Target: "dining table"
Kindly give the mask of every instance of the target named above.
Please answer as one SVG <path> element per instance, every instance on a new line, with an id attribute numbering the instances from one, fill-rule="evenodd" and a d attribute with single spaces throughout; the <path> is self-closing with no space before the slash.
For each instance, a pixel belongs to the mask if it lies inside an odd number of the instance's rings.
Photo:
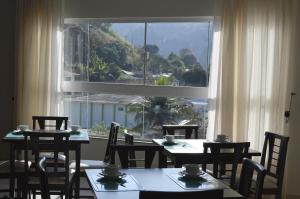
<path id="1" fill-rule="evenodd" d="M 88 132 L 86 131 L 71 132 L 70 130 L 31 130 L 29 131 L 36 132 L 53 132 L 57 133 L 64 132 L 70 132 L 69 142 L 70 146 L 69 145 L 69 150 L 75 152 L 75 160 L 76 164 L 75 173 L 76 180 L 75 181 L 75 193 L 74 197 L 79 199 L 80 183 L 80 169 L 81 149 L 81 145 L 83 144 L 87 144 L 89 143 L 89 139 Z M 10 153 L 9 157 L 10 165 L 10 173 L 11 175 L 9 188 L 10 186 L 10 197 L 12 198 L 14 197 L 15 177 L 15 169 L 16 151 L 20 151 L 25 150 L 26 145 L 25 138 L 22 132 L 17 130 L 13 130 L 15 131 L 8 132 L 2 139 L 3 143 L 8 143 L 10 146 Z"/>
<path id="2" fill-rule="evenodd" d="M 223 189 L 224 191 L 223 197 L 227 199 L 240 198 L 244 198 L 243 196 L 219 180 L 206 173 L 201 174 L 198 178 L 185 178 L 182 174 L 183 168 L 146 168 L 148 169 L 140 168 L 132 168 L 128 169 L 121 169 L 120 172 L 126 175 L 124 177 L 117 179 L 106 179 L 100 174 L 104 171 L 100 169 L 89 169 L 85 170 L 89 183 L 93 190 L 96 199 L 139 199 L 139 191 L 143 190 L 154 191 L 170 191 L 174 192 L 197 191 L 197 190 L 201 191 L 219 189 Z"/>
<path id="3" fill-rule="evenodd" d="M 185 164 L 208 164 L 213 163 L 213 157 L 208 153 L 205 154 L 204 151 L 203 143 L 205 142 L 209 142 L 209 140 L 203 139 L 174 139 L 174 143 L 166 143 L 166 139 L 153 139 L 152 142 L 158 145 L 163 146 L 164 146 L 164 154 L 168 157 L 174 162 L 174 167 L 178 168 L 182 167 Z M 254 156 L 261 156 L 261 152 L 258 151 L 250 148 L 248 152 L 247 153 L 243 153 L 242 155 L 241 162 L 244 157 L 250 158 L 250 159 Z"/>

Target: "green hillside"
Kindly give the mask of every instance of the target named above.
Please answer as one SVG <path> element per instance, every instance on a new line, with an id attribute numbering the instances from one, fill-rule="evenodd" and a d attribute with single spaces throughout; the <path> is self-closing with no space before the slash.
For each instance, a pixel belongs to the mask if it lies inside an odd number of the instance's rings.
<path id="1" fill-rule="evenodd" d="M 72 68 L 73 72 L 80 74 L 79 80 L 92 81 L 99 81 L 122 82 L 138 81 L 138 79 L 143 79 L 144 55 L 144 47 L 136 47 L 112 30 L 110 23 L 91 23 L 89 24 L 69 24 L 67 28 L 69 40 L 75 44 L 69 48 L 76 46 L 81 49 L 76 51 L 81 53 L 74 54 L 70 53 L 65 55 L 65 67 Z M 180 50 L 179 54 L 171 53 L 166 59 L 160 54 L 158 46 L 150 44 L 146 46 L 147 55 L 146 76 L 146 81 L 151 84 L 155 84 L 158 79 L 163 76 L 167 76 L 171 79 L 170 84 L 177 84 L 185 86 L 207 86 L 207 73 L 198 62 L 191 50 L 185 48 Z"/>

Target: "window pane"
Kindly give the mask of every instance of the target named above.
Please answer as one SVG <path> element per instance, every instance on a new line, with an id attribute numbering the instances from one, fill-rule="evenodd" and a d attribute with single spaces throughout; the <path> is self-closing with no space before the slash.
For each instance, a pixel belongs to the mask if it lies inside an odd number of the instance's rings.
<path id="1" fill-rule="evenodd" d="M 160 85 L 189 86 L 196 86 L 207 87 L 208 83 L 208 72 L 210 61 L 210 39 L 210 22 L 173 22 L 164 23 L 147 23 L 147 45 L 146 47 L 148 56 L 147 65 L 147 83 L 151 84 Z"/>
<path id="2" fill-rule="evenodd" d="M 143 55 L 144 33 L 144 23 L 101 23 L 103 22 L 93 23 L 84 23 L 69 24 L 65 24 L 65 81 L 79 81 L 102 82 L 125 83 L 143 84 L 144 79 L 143 75 L 144 61 Z M 132 31 L 136 34 L 128 34 L 128 31 Z"/>
<path id="3" fill-rule="evenodd" d="M 207 125 L 207 99 L 198 99 L 207 96 L 205 88 L 198 87 L 208 87 L 210 62 L 211 30 L 211 21 L 191 22 L 145 22 L 133 23 L 129 22 L 115 23 L 99 21 L 90 22 L 81 20 L 80 22 L 66 23 L 64 29 L 64 91 L 70 91 L 64 93 L 64 115 L 70 116 L 71 124 L 76 124 L 89 131 L 90 135 L 107 135 L 112 121 L 120 123 L 121 127 L 120 132 L 126 129 L 137 137 L 148 139 L 162 137 L 162 124 L 195 124 L 200 125 L 200 137 L 205 137 Z M 102 82 L 107 84 L 98 83 L 92 84 L 89 82 Z M 119 87 L 115 83 L 122 83 Z"/>
<path id="4" fill-rule="evenodd" d="M 122 132 L 126 129 L 137 137 L 149 139 L 156 138 L 162 138 L 162 133 L 161 126 L 164 124 L 196 124 L 200 125 L 200 137 L 206 137 L 207 119 L 207 101 L 198 99 L 157 97 L 149 97 L 126 95 L 105 94 L 87 93 L 65 93 L 64 102 L 64 107 L 65 115 L 69 116 L 71 124 L 79 125 L 84 129 L 88 129 L 91 135 L 108 135 L 111 122 L 114 121 L 120 123 L 121 127 L 120 131 Z"/>

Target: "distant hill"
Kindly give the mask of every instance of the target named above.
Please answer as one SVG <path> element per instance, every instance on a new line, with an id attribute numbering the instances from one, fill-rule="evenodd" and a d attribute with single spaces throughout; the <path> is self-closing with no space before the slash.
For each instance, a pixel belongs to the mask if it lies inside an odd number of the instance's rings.
<path id="1" fill-rule="evenodd" d="M 166 58 L 171 52 L 178 54 L 180 49 L 185 48 L 190 49 L 196 57 L 199 63 L 207 70 L 208 64 L 208 55 L 207 53 L 211 50 L 208 50 L 209 43 L 208 43 L 209 36 L 209 22 L 191 22 L 189 23 L 148 23 L 147 42 L 149 44 L 155 44 L 160 48 L 159 53 Z M 139 47 L 143 46 L 144 42 L 144 23 L 114 23 L 111 28 L 121 36 L 125 38 L 129 42 Z"/>

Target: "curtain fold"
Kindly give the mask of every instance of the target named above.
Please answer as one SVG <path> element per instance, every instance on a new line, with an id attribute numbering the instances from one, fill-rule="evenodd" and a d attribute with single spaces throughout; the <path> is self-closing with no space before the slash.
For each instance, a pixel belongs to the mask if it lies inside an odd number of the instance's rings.
<path id="1" fill-rule="evenodd" d="M 16 87 L 16 120 L 18 124 L 23 123 L 30 124 L 32 123 L 31 119 L 32 115 L 54 115 L 58 114 L 60 101 L 61 67 L 62 32 L 61 31 L 63 15 L 62 11 L 63 7 L 63 1 L 59 0 L 17 0 L 17 39 L 16 62 L 16 74 L 17 78 Z"/>
<path id="2" fill-rule="evenodd" d="M 218 54 L 218 61 L 212 61 L 212 68 L 218 72 L 218 74 L 210 73 L 217 79 L 218 83 L 210 84 L 209 93 L 212 105 L 215 109 L 210 110 L 215 114 L 209 114 L 209 120 L 212 124 L 209 130 L 211 138 L 217 133 L 225 134 L 229 136 L 235 141 L 247 140 L 251 142 L 251 147 L 257 149 L 261 149 L 264 138 L 264 131 L 271 131 L 279 133 L 283 133 L 285 129 L 285 123 L 284 112 L 288 104 L 289 95 L 292 91 L 289 87 L 292 55 L 295 29 L 297 25 L 296 20 L 297 8 L 298 0 L 223 0 L 223 12 L 221 15 L 221 28 L 216 37 L 219 37 L 219 49 L 214 51 L 213 54 Z"/>

